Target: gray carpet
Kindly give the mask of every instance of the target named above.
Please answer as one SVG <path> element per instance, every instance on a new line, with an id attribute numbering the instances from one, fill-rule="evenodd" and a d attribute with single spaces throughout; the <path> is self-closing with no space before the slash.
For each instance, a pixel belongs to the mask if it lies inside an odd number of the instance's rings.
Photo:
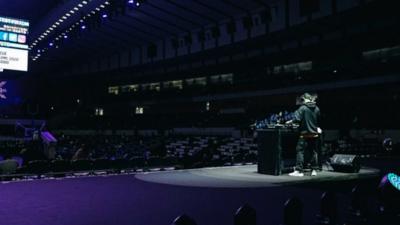
<path id="1" fill-rule="evenodd" d="M 313 177 L 309 176 L 299 177 L 291 177 L 286 174 L 279 176 L 266 175 L 257 173 L 257 165 L 247 165 L 244 166 L 217 167 L 185 170 L 158 172 L 153 172 L 142 174 L 137 174 L 136 178 L 143 181 L 166 184 L 173 185 L 196 187 L 232 188 L 257 187 L 269 187 L 302 183 L 313 182 L 319 182 L 339 180 L 347 180 L 367 178 L 375 176 L 379 176 L 379 170 L 371 168 L 362 168 L 359 173 L 342 173 L 324 170 L 324 171 L 318 173 L 318 176 Z"/>

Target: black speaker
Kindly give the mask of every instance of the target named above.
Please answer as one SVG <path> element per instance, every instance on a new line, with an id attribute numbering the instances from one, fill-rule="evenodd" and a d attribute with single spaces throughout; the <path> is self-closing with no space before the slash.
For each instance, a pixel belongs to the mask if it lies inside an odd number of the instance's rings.
<path id="1" fill-rule="evenodd" d="M 331 165 L 334 170 L 334 171 L 352 173 L 358 173 L 360 169 L 360 162 L 359 157 L 355 155 L 345 154 L 336 154 L 332 156 L 330 160 L 331 161 Z"/>

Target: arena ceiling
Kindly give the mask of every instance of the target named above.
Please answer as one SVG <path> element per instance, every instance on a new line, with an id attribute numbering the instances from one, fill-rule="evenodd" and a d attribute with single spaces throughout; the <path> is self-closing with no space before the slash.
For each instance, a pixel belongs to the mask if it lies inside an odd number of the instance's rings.
<path id="1" fill-rule="evenodd" d="M 32 21 L 30 40 L 31 54 L 31 65 L 55 62 L 72 62 L 92 56 L 114 53 L 121 50 L 141 46 L 146 46 L 158 41 L 174 37 L 217 24 L 222 21 L 229 20 L 248 14 L 257 9 L 268 7 L 268 0 L 139 0 L 60 0 L 56 1 L 44 0 L 13 0 L 15 1 L 0 1 L 0 14 L 13 17 L 23 18 Z"/>

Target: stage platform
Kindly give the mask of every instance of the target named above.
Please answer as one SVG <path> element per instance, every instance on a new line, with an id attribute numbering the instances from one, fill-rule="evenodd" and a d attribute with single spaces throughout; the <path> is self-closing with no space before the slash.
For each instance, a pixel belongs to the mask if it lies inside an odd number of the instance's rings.
<path id="1" fill-rule="evenodd" d="M 344 173 L 329 171 L 325 168 L 323 171 L 319 172 L 317 176 L 292 177 L 286 174 L 279 176 L 266 175 L 257 173 L 257 165 L 246 165 L 244 166 L 216 167 L 195 169 L 183 170 L 167 171 L 136 174 L 136 178 L 143 181 L 157 183 L 182 186 L 197 187 L 230 188 L 272 187 L 275 186 L 289 185 L 318 182 L 351 180 L 362 179 L 379 176 L 379 171 L 378 169 L 362 167 L 359 173 Z"/>

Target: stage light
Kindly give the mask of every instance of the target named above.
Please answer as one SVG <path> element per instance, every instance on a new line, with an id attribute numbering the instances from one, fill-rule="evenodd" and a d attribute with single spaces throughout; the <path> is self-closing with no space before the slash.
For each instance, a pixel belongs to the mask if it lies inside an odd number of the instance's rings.
<path id="1" fill-rule="evenodd" d="M 69 37 L 66 35 L 64 35 L 64 39 L 67 39 Z"/>
<path id="2" fill-rule="evenodd" d="M 72 8 L 76 11 L 78 11 L 80 9 L 76 7 Z"/>
<path id="3" fill-rule="evenodd" d="M 100 6 L 101 8 L 105 8 L 105 7 L 102 3 Z"/>
<path id="4" fill-rule="evenodd" d="M 256 225 L 256 213 L 255 209 L 248 205 L 248 204 L 244 204 L 246 205 L 241 206 L 236 212 L 234 216 L 234 225 Z"/>
<path id="5" fill-rule="evenodd" d="M 196 222 L 190 217 L 184 214 L 178 217 L 173 221 L 172 225 L 196 225 Z"/>
<path id="6" fill-rule="evenodd" d="M 103 18 L 107 18 L 109 16 L 107 14 L 103 14 L 102 17 Z"/>
<path id="7" fill-rule="evenodd" d="M 380 183 L 378 187 L 379 193 L 379 200 L 381 204 L 381 212 L 388 214 L 396 215 L 400 213 L 400 207 L 399 209 L 398 204 L 400 201 L 400 188 L 399 178 L 396 174 L 392 173 L 389 173 L 382 178 Z"/>
<path id="8" fill-rule="evenodd" d="M 110 4 L 107 0 L 104 4 L 109 5 Z"/>
<path id="9" fill-rule="evenodd" d="M 81 9 L 83 6 L 82 4 L 78 4 L 78 5 Z"/>
<path id="10" fill-rule="evenodd" d="M 86 5 L 87 3 L 87 1 L 82 1 L 82 3 Z"/>
<path id="11" fill-rule="evenodd" d="M 329 224 L 336 224 L 338 216 L 337 215 L 337 199 L 336 195 L 332 192 L 324 192 L 321 197 L 320 212 L 317 216 L 317 220 L 320 222 L 325 221 L 329 221 Z"/>
<path id="12" fill-rule="evenodd" d="M 83 25 L 81 27 L 82 30 L 86 29 L 86 27 L 87 26 Z"/>
<path id="13" fill-rule="evenodd" d="M 134 4 L 134 0 L 129 0 L 128 3 L 130 4 Z"/>
<path id="14" fill-rule="evenodd" d="M 284 223 L 282 224 L 302 224 L 303 206 L 302 202 L 296 197 L 289 199 L 285 202 L 284 209 L 283 217 Z"/>
<path id="15" fill-rule="evenodd" d="M 50 47 L 54 45 L 51 41 L 49 44 Z"/>
<path id="16" fill-rule="evenodd" d="M 136 6 L 139 7 L 140 5 L 140 3 L 138 2 L 136 2 Z"/>

